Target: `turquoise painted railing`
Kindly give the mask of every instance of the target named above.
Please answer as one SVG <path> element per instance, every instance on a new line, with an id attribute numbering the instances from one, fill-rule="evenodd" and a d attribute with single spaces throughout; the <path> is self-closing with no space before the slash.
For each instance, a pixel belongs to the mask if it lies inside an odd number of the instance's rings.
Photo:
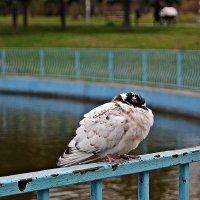
<path id="1" fill-rule="evenodd" d="M 8 196 L 26 193 L 30 192 L 37 191 L 37 200 L 48 200 L 50 195 L 48 190 L 51 188 L 60 187 L 78 183 L 91 182 L 91 200 L 101 200 L 103 196 L 102 189 L 102 179 L 104 179 L 112 177 L 138 173 L 138 200 L 149 200 L 149 172 L 153 170 L 179 165 L 179 200 L 189 200 L 189 164 L 193 162 L 200 162 L 200 146 L 197 147 L 184 149 L 172 151 L 168 151 L 150 154 L 142 155 L 141 154 L 140 159 L 135 160 L 131 160 L 121 164 L 114 163 L 110 164 L 106 162 L 75 166 L 64 168 L 53 169 L 42 171 L 23 174 L 15 175 L 4 177 L 0 177 L 0 197 Z"/>
<path id="2" fill-rule="evenodd" d="M 167 50 L 151 50 L 129 49 L 106 49 L 82 48 L 78 49 L 66 48 L 44 48 L 40 49 L 28 48 L 0 48 L 0 73 L 3 77 L 8 76 L 31 76 L 43 78 L 44 77 L 58 77 L 82 80 L 93 80 L 119 82 L 132 83 L 136 83 L 148 85 L 153 85 L 165 87 L 172 87 L 183 88 L 200 89 L 200 51 L 189 51 Z"/>

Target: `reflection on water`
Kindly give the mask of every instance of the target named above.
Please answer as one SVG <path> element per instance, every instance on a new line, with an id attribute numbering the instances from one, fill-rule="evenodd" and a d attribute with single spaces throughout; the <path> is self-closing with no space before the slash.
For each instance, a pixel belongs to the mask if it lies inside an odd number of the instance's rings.
<path id="1" fill-rule="evenodd" d="M 98 104 L 73 101 L 69 100 L 47 99 L 32 97 L 5 95 L 0 95 L 0 176 L 15 174 L 52 168 L 56 168 L 56 163 L 59 156 L 63 151 L 71 139 L 75 134 L 75 130 L 84 113 L 96 106 Z M 200 125 L 198 120 L 183 118 L 162 113 L 154 113 L 155 117 L 155 123 L 148 137 L 139 147 L 134 153 L 139 154 L 149 153 L 186 147 L 190 147 L 200 145 Z M 178 167 L 173 167 L 154 171 L 150 173 L 150 198 L 154 200 L 170 200 L 177 199 L 178 193 Z M 104 188 L 103 193 L 105 200 L 111 199 L 122 200 L 137 199 L 137 175 L 131 175 L 108 179 L 103 181 Z M 51 189 L 51 200 L 71 200 L 80 199 L 82 200 L 89 199 L 89 184 L 79 184 L 71 186 Z M 200 175 L 199 164 L 195 163 L 191 165 L 190 176 L 190 196 L 192 200 L 199 200 L 200 194 L 200 188 L 196 186 L 200 185 Z M 14 199 L 18 200 L 25 199 L 36 199 L 35 193 L 6 198 L 4 199 Z"/>

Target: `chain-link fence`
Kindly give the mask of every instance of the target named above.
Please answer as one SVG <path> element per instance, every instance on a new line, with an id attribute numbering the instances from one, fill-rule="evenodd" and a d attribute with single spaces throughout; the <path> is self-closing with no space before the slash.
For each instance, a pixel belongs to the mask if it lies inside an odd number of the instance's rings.
<path id="1" fill-rule="evenodd" d="M 137 83 L 141 84 L 168 87 L 200 89 L 200 51 L 187 51 L 165 50 L 151 50 L 129 49 L 94 49 L 82 48 L 78 49 L 64 48 L 45 48 L 41 49 L 27 48 L 2 48 L 0 51 L 0 72 L 2 77 L 11 76 L 24 76 L 47 77 L 60 77 L 68 79 L 107 81 L 116 82 Z"/>

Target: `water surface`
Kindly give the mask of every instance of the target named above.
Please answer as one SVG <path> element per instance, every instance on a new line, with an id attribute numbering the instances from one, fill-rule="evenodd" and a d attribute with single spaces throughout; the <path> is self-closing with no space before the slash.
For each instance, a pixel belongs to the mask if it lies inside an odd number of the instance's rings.
<path id="1" fill-rule="evenodd" d="M 98 103 L 85 102 L 62 99 L 49 99 L 34 97 L 6 95 L 0 95 L 0 176 L 4 176 L 8 175 L 47 169 L 56 167 L 57 159 L 64 150 L 70 140 L 74 137 L 76 128 L 84 113 L 85 113 L 98 105 Z M 146 140 L 142 142 L 134 153 L 137 154 L 151 153 L 161 151 L 200 145 L 200 125 L 199 120 L 166 114 L 164 113 L 154 112 L 155 118 L 155 123 Z M 178 166 L 150 172 L 150 199 L 157 200 L 172 200 L 177 199 L 178 193 Z M 120 177 L 107 179 L 103 181 L 103 193 L 104 199 L 128 200 L 137 199 L 137 175 L 130 175 Z M 82 200 L 89 199 L 89 184 L 78 184 L 73 186 L 51 189 L 51 200 L 73 200 L 78 199 Z M 200 165 L 196 163 L 192 163 L 190 173 L 190 200 L 200 200 L 200 195 Z M 18 200 L 25 199 L 36 199 L 36 193 L 21 195 L 15 197 L 3 198 L 6 199 Z"/>

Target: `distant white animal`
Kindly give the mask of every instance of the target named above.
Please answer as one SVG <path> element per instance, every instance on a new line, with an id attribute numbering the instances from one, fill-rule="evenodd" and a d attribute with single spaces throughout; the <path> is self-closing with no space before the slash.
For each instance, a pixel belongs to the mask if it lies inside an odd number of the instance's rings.
<path id="1" fill-rule="evenodd" d="M 153 116 L 152 111 L 148 108 L 146 106 L 145 100 L 139 95 L 132 93 L 122 93 L 115 97 L 114 97 L 112 101 L 95 108 L 86 114 L 85 114 L 83 119 L 80 122 L 80 127 L 76 131 L 76 135 L 71 141 L 68 145 L 67 149 L 59 159 L 57 166 L 64 167 L 72 165 L 87 163 L 97 161 L 107 157 L 109 162 L 121 162 L 125 159 L 134 158 L 138 158 L 138 156 L 128 155 L 126 154 L 137 147 L 142 140 L 148 135 L 150 128 L 153 124 Z"/>
<path id="2" fill-rule="evenodd" d="M 162 10 L 161 8 L 160 15 L 162 21 L 165 20 L 166 20 L 166 21 L 168 24 L 175 23 L 175 19 L 178 14 L 178 10 L 177 12 L 176 8 L 172 7 L 164 7 Z"/>
<path id="3" fill-rule="evenodd" d="M 161 17 L 170 16 L 174 16 L 174 17 L 178 15 L 178 10 L 177 12 L 176 8 L 172 7 L 163 7 L 165 8 L 161 9 L 160 14 Z"/>

